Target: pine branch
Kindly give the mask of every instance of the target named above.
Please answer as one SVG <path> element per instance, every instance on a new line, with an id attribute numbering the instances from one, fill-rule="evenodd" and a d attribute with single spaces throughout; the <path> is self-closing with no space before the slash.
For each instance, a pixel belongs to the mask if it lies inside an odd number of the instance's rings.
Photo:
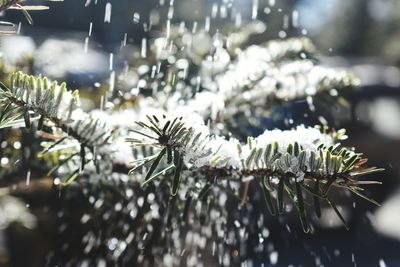
<path id="1" fill-rule="evenodd" d="M 84 165 L 90 161 L 85 158 L 89 158 L 98 166 L 97 155 L 101 155 L 101 158 L 106 158 L 110 152 L 109 143 L 112 133 L 104 121 L 93 118 L 79 107 L 79 92 L 76 90 L 73 92 L 67 90 L 65 82 L 60 85 L 55 81 L 51 84 L 46 77 L 36 77 L 17 72 L 12 75 L 11 80 L 11 87 L 9 88 L 3 84 L 0 84 L 0 97 L 3 107 L 0 111 L 0 127 L 7 127 L 15 125 L 21 122 L 21 117 L 23 117 L 27 128 L 31 127 L 32 114 L 36 119 L 39 118 L 37 129 L 40 131 L 45 120 L 49 121 L 57 128 L 61 130 L 70 137 L 76 139 L 80 144 L 81 167 L 79 171 L 83 171 Z M 92 156 L 86 155 L 86 148 L 91 152 Z M 62 160 L 59 164 L 64 164 Z M 73 160 L 72 156 L 69 160 Z"/>
<path id="2" fill-rule="evenodd" d="M 265 47 L 252 46 L 243 51 L 239 56 L 237 60 L 229 65 L 229 69 L 216 77 L 216 83 L 204 84 L 205 88 L 218 88 L 218 91 L 212 96 L 208 95 L 207 99 L 216 99 L 203 106 L 205 111 L 211 108 L 217 99 L 220 103 L 216 112 L 223 112 L 224 109 L 233 110 L 237 113 L 243 109 L 259 107 L 265 108 L 267 106 L 281 105 L 288 102 L 300 99 L 304 99 L 325 94 L 325 95 L 336 96 L 343 91 L 350 90 L 358 87 L 359 81 L 352 75 L 343 71 L 326 67 L 318 66 L 311 60 L 306 58 L 303 47 L 305 41 L 295 39 L 286 41 L 273 41 Z M 282 60 L 296 53 L 304 54 L 303 58 L 298 58 L 289 62 Z M 196 103 L 196 98 L 190 101 Z M 201 98 L 202 92 L 197 97 Z M 210 94 L 208 91 L 203 94 Z M 230 113 L 228 117 L 233 117 Z"/>
<path id="3" fill-rule="evenodd" d="M 29 111 L 33 112 L 35 115 L 40 116 L 42 121 L 45 118 L 53 122 L 55 126 L 61 129 L 70 136 L 76 139 L 81 143 L 90 147 L 101 146 L 105 144 L 112 134 L 108 131 L 105 123 L 97 119 L 92 118 L 79 108 L 79 90 L 72 92 L 67 90 L 65 82 L 60 85 L 55 81 L 51 84 L 46 77 L 42 78 L 27 75 L 20 72 L 12 74 L 11 81 L 11 89 L 0 83 L 0 96 L 3 102 L 9 106 L 13 106 L 19 109 L 19 111 L 24 113 L 26 124 L 28 127 L 30 118 Z"/>
<path id="4" fill-rule="evenodd" d="M 262 118 L 268 116 L 269 112 L 273 107 L 299 100 L 306 100 L 313 111 L 313 97 L 324 99 L 338 98 L 347 91 L 356 89 L 360 81 L 345 71 L 317 65 L 316 60 L 311 57 L 316 50 L 308 38 L 294 38 L 286 40 L 271 41 L 259 46 L 254 45 L 234 54 L 225 55 L 224 52 L 217 53 L 213 59 L 202 59 L 199 70 L 187 75 L 189 76 L 182 81 L 188 86 L 181 86 L 177 87 L 172 85 L 167 96 L 164 91 L 156 93 L 153 100 L 140 99 L 144 106 L 164 107 L 165 109 L 178 112 L 183 115 L 189 115 L 196 112 L 206 119 L 211 118 L 212 122 L 219 121 L 229 125 L 235 123 L 231 118 L 241 118 L 240 122 L 250 123 L 247 115 L 249 109 L 254 110 L 256 114 L 252 113 L 252 117 Z M 195 92 L 185 90 L 192 87 L 191 81 L 199 77 L 199 90 Z M 160 82 L 172 83 L 170 81 L 156 80 L 148 83 L 148 85 Z M 176 65 L 177 72 L 172 75 L 177 77 L 182 75 Z M 186 58 L 190 55 L 182 55 Z M 157 87 L 163 88 L 162 84 Z"/>
<path id="5" fill-rule="evenodd" d="M 298 209 L 305 233 L 309 229 L 306 216 L 303 194 L 319 197 L 313 201 L 317 204 L 320 199 L 331 203 L 327 195 L 331 188 L 345 188 L 358 195 L 361 194 L 358 185 L 364 183 L 356 178 L 360 176 L 382 171 L 382 169 L 365 167 L 366 159 L 360 154 L 337 143 L 345 137 L 345 130 L 330 133 L 326 132 L 326 128 L 307 128 L 301 127 L 288 131 L 268 131 L 256 138 L 249 137 L 247 144 L 242 145 L 236 139 L 226 140 L 221 137 L 211 135 L 199 121 L 188 123 L 182 118 L 148 116 L 148 122 L 141 121 L 136 124 L 141 128 L 132 130 L 136 137 L 126 139 L 134 145 L 155 147 L 161 151 L 148 158 L 137 161 L 136 169 L 147 164 L 152 164 L 145 178 L 145 184 L 162 175 L 172 168 L 179 171 L 183 175 L 185 170 L 197 170 L 205 177 L 214 177 L 220 179 L 230 178 L 240 180 L 247 178 L 260 181 L 269 209 L 274 209 L 268 194 L 276 193 L 278 210 L 283 211 L 283 194 L 285 190 Z M 170 194 L 175 195 L 177 190 L 176 182 Z M 184 169 L 178 162 L 183 159 Z M 162 161 L 169 150 L 166 162 Z M 161 169 L 156 175 L 152 175 L 157 169 Z M 246 199 L 242 199 L 243 205 Z M 376 204 L 373 200 L 367 199 Z"/>

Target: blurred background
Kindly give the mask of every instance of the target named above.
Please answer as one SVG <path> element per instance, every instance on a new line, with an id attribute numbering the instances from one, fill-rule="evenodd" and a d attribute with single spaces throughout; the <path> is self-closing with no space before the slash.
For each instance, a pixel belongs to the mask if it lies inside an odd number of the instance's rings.
<path id="1" fill-rule="evenodd" d="M 344 143 L 355 147 L 369 158 L 369 165 L 386 168 L 385 172 L 373 177 L 384 183 L 380 186 L 368 186 L 368 193 L 383 205 L 375 208 L 368 202 L 349 196 L 342 202 L 352 229 L 348 231 L 329 220 L 312 235 L 282 233 L 282 224 L 276 223 L 270 230 L 269 240 L 279 255 L 271 254 L 258 261 L 256 266 L 400 266 L 400 156 L 400 11 L 400 0 L 327 0 L 323 1 L 303 0 L 175 0 L 172 23 L 184 21 L 189 28 L 205 24 L 205 18 L 214 12 L 223 13 L 226 5 L 241 11 L 240 21 L 243 26 L 256 18 L 266 24 L 266 31 L 253 37 L 255 43 L 276 39 L 300 36 L 307 36 L 314 42 L 320 53 L 321 63 L 330 66 L 341 67 L 355 74 L 361 81 L 361 89 L 349 95 L 349 114 L 346 118 L 335 121 L 335 126 L 346 128 L 350 138 Z M 0 37 L 0 52 L 5 65 L 19 64 L 21 60 L 28 64 L 33 72 L 68 81 L 74 87 L 85 88 L 95 99 L 99 81 L 107 80 L 110 75 L 110 56 L 115 71 L 123 70 L 140 50 L 144 38 L 152 38 L 165 28 L 167 18 L 170 11 L 168 1 L 158 0 L 91 0 L 67 0 L 63 2 L 34 2 L 49 5 L 50 11 L 31 12 L 34 22 L 33 26 L 28 26 L 21 11 L 11 10 L 3 14 L 2 20 L 22 23 L 19 35 Z M 0 201 L 0 266 L 55 266 L 50 259 L 54 248 L 63 246 L 65 236 L 57 234 L 62 220 L 54 220 L 59 215 L 54 207 L 42 208 L 49 202 L 62 206 L 57 194 L 47 195 L 33 195 L 22 192 L 17 196 L 25 200 L 22 204 L 18 198 Z M 211 31 L 216 32 L 234 21 L 223 19 L 220 14 L 211 20 Z M 69 235 L 79 237 L 85 230 L 77 225 Z M 6 218 L 17 212 L 19 223 L 9 223 Z M 0 180 L 3 186 L 8 185 L 13 181 L 13 177 Z M 296 106 L 292 107 L 291 114 L 296 118 Z M 79 207 L 82 203 L 78 201 L 68 203 Z M 7 165 L 8 161 L 1 159 L 1 165 Z M 78 252 L 64 257 L 77 257 Z M 28 58 L 33 52 L 35 61 Z M 6 149 L 2 146 L 2 156 Z"/>

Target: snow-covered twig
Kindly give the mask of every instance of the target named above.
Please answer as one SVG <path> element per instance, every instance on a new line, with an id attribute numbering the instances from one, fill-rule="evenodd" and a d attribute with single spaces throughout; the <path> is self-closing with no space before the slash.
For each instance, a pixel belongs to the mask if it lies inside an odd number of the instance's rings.
<path id="1" fill-rule="evenodd" d="M 277 130 L 267 131 L 255 138 L 249 137 L 246 144 L 242 144 L 236 139 L 232 138 L 227 140 L 219 136 L 212 136 L 200 116 L 195 115 L 185 118 L 165 115 L 161 117 L 149 116 L 146 122 L 137 122 L 139 129 L 132 129 L 133 136 L 126 140 L 136 146 L 154 147 L 159 149 L 154 154 L 142 159 L 138 159 L 131 172 L 146 165 L 151 164 L 144 180 L 144 185 L 174 169 L 171 194 L 176 195 L 180 187 L 184 188 L 185 183 L 181 181 L 185 170 L 200 170 L 205 177 L 224 178 L 229 177 L 236 179 L 248 181 L 254 179 L 260 180 L 265 194 L 271 191 L 277 191 L 278 197 L 278 210 L 282 211 L 283 203 L 282 197 L 284 189 L 292 197 L 299 210 L 305 232 L 309 230 L 305 220 L 304 204 L 302 198 L 303 192 L 308 192 L 331 203 L 328 197 L 329 190 L 332 186 L 346 188 L 352 191 L 358 186 L 358 176 L 381 171 L 381 169 L 364 167 L 365 160 L 362 155 L 340 145 L 338 141 L 346 137 L 343 130 L 331 133 L 322 132 L 317 128 L 307 128 L 302 126 L 286 131 Z M 268 203 L 272 214 L 272 205 Z M 271 197 L 266 196 L 269 203 Z M 166 156 L 166 163 L 162 160 Z M 212 185 L 208 184 L 206 190 Z"/>

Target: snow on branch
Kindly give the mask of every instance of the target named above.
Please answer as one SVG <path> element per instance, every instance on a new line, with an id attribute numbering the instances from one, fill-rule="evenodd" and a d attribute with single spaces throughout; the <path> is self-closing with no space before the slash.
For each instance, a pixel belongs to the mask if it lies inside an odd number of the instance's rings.
<path id="1" fill-rule="evenodd" d="M 299 60 L 282 64 L 278 66 L 274 66 L 270 63 L 261 61 L 253 56 L 246 56 L 238 61 L 235 67 L 218 78 L 218 87 L 221 93 L 227 98 L 231 98 L 240 92 L 247 91 L 243 98 L 251 100 L 261 96 L 270 99 L 282 100 L 287 101 L 314 95 L 324 92 L 328 92 L 333 89 L 338 90 L 358 86 L 358 80 L 346 72 L 330 68 L 315 65 L 311 60 Z M 249 51 L 247 54 L 254 53 Z"/>
<path id="2" fill-rule="evenodd" d="M 351 74 L 339 69 L 317 65 L 316 61 L 310 56 L 316 51 L 308 38 L 294 38 L 292 39 L 268 42 L 263 45 L 253 45 L 237 53 L 236 58 L 231 58 L 225 50 L 219 51 L 210 59 L 203 59 L 200 69 L 202 90 L 187 100 L 185 105 L 177 105 L 178 100 L 185 97 L 178 92 L 168 99 L 167 109 L 172 110 L 177 109 L 184 114 L 189 114 L 196 112 L 207 118 L 215 119 L 218 114 L 226 114 L 231 117 L 233 112 L 238 112 L 244 104 L 254 107 L 270 107 L 298 99 L 306 99 L 325 94 L 331 97 L 339 96 L 344 90 L 350 90 L 358 87 L 360 81 Z"/>
<path id="3" fill-rule="evenodd" d="M 251 46 L 238 56 L 237 61 L 230 66 L 229 70 L 216 78 L 219 94 L 222 94 L 224 99 L 228 100 L 240 98 L 248 102 L 261 99 L 262 100 L 271 102 L 276 101 L 289 101 L 304 98 L 333 90 L 339 91 L 348 88 L 354 88 L 359 84 L 358 80 L 344 71 L 315 65 L 313 61 L 306 59 L 278 62 L 270 59 L 275 57 L 269 55 L 280 52 L 257 46 Z"/>
<path id="4" fill-rule="evenodd" d="M 241 180 L 251 180 L 256 179 L 260 181 L 271 213 L 275 214 L 271 199 L 270 192 L 277 191 L 278 198 L 278 210 L 283 213 L 283 202 L 282 197 L 284 189 L 293 200 L 299 210 L 305 231 L 308 231 L 302 198 L 303 191 L 325 200 L 333 206 L 332 202 L 328 197 L 329 190 L 332 186 L 345 188 L 364 198 L 368 199 L 361 194 L 357 177 L 376 172 L 382 170 L 364 167 L 365 160 L 360 153 L 356 153 L 350 149 L 341 146 L 338 142 L 346 137 L 344 130 L 328 133 L 325 129 L 300 126 L 292 130 L 283 131 L 279 130 L 267 130 L 261 135 L 255 138 L 249 137 L 246 144 L 242 144 L 236 139 L 232 138 L 227 140 L 222 137 L 210 135 L 210 131 L 199 116 L 195 115 L 185 118 L 164 115 L 160 117 L 149 115 L 147 121 L 137 121 L 138 128 L 132 129 L 133 136 L 126 140 L 134 145 L 158 148 L 155 154 L 142 159 L 138 159 L 131 172 L 146 165 L 150 165 L 143 184 L 146 184 L 174 169 L 171 194 L 175 195 L 181 185 L 186 183 L 179 183 L 185 170 L 204 170 L 205 178 L 210 177 L 220 178 L 231 177 Z"/>
<path id="5" fill-rule="evenodd" d="M 324 176 L 349 172 L 352 168 L 345 163 L 350 157 L 361 159 L 361 154 L 355 153 L 348 149 L 341 148 L 337 141 L 346 137 L 344 130 L 331 133 L 323 133 L 319 127 L 309 127 L 299 126 L 291 130 L 267 130 L 261 135 L 255 138 L 249 136 L 246 144 L 242 144 L 235 138 L 226 139 L 219 136 L 211 135 L 209 129 L 198 115 L 194 115 L 188 118 L 164 116 L 160 117 L 154 116 L 148 116 L 148 122 L 137 122 L 141 130 L 131 129 L 134 135 L 126 140 L 136 145 L 154 146 L 178 151 L 182 156 L 186 164 L 199 168 L 204 166 L 230 169 L 245 172 L 252 170 L 278 170 L 284 173 L 289 172 L 301 175 L 305 172 L 314 172 Z M 322 162 L 328 163 L 323 165 Z"/>

